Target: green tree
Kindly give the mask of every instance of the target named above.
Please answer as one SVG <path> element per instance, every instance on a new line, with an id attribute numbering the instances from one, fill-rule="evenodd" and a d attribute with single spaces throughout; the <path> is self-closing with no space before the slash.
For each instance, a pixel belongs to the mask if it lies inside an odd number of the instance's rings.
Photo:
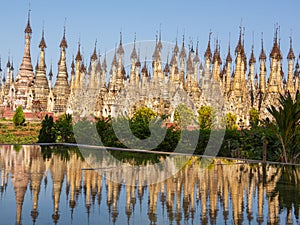
<path id="1" fill-rule="evenodd" d="M 282 149 L 281 151 L 282 161 L 294 163 L 296 160 L 300 153 L 299 148 L 299 132 L 300 110 L 300 95 L 298 91 L 294 100 L 289 93 L 286 96 L 280 95 L 279 101 L 280 105 L 278 109 L 274 106 L 266 107 L 272 117 L 271 121 L 268 117 L 262 122 L 275 133 L 277 137 L 280 141 Z"/>
<path id="2" fill-rule="evenodd" d="M 192 109 L 186 105 L 182 103 L 176 107 L 174 114 L 174 122 L 181 126 L 182 128 L 186 128 L 188 125 L 192 125 L 195 124 L 196 118 Z"/>
<path id="3" fill-rule="evenodd" d="M 230 112 L 226 114 L 222 119 L 223 124 L 227 125 L 226 126 L 226 129 L 229 130 L 236 130 L 238 127 L 237 123 L 236 125 L 237 116 L 234 114 Z"/>
<path id="4" fill-rule="evenodd" d="M 87 118 L 85 117 L 80 120 L 76 122 L 73 129 L 76 140 L 77 143 L 80 144 L 99 145 L 100 143 L 100 138 L 97 131 L 96 126 L 96 124 L 92 121 L 87 120 Z"/>
<path id="5" fill-rule="evenodd" d="M 61 143 L 74 143 L 75 141 L 75 139 L 73 131 L 72 116 L 69 114 L 65 114 L 59 118 L 55 123 L 54 127 L 56 135 L 56 142 Z"/>
<path id="6" fill-rule="evenodd" d="M 25 122 L 25 116 L 23 110 L 21 106 L 18 106 L 14 114 L 13 118 L 13 122 L 15 126 L 19 126 L 24 124 Z"/>
<path id="7" fill-rule="evenodd" d="M 54 124 L 53 117 L 51 116 L 46 115 L 42 122 L 42 126 L 39 133 L 38 140 L 39 143 L 54 143 L 56 139 L 56 136 L 54 128 Z"/>
<path id="8" fill-rule="evenodd" d="M 198 119 L 199 127 L 201 130 L 206 129 L 212 129 L 213 126 L 215 121 L 215 110 L 210 106 L 201 106 L 199 110 L 197 111 L 198 113 Z"/>
<path id="9" fill-rule="evenodd" d="M 149 127 L 151 121 L 155 119 L 156 115 L 156 113 L 152 110 L 146 107 L 142 107 L 136 111 L 130 121 L 130 127 L 132 131 L 133 134 L 137 137 L 141 139 L 145 139 L 149 137 L 150 137 L 151 133 Z"/>
<path id="10" fill-rule="evenodd" d="M 140 122 L 147 123 L 147 124 L 156 117 L 156 113 L 152 110 L 147 107 L 142 107 L 136 111 L 133 116 L 131 120 L 134 122 Z"/>
<path id="11" fill-rule="evenodd" d="M 97 131 L 101 139 L 101 141 L 104 146 L 111 147 L 126 147 L 118 140 L 117 136 L 116 136 L 112 126 L 111 117 L 109 117 L 106 119 L 102 118 L 97 121 L 96 126 Z"/>
<path id="12" fill-rule="evenodd" d="M 259 120 L 259 111 L 257 109 L 253 108 L 252 107 L 249 111 L 250 121 L 249 120 L 251 128 L 253 128 L 257 126 L 258 126 Z"/>

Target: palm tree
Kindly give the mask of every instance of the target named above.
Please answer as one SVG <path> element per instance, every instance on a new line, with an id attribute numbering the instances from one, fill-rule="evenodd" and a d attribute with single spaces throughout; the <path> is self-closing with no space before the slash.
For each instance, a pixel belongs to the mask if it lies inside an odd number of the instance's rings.
<path id="1" fill-rule="evenodd" d="M 300 96 L 299 92 L 297 92 L 294 100 L 291 96 L 289 91 L 286 96 L 280 95 L 279 101 L 280 105 L 278 109 L 273 106 L 267 107 L 268 112 L 272 115 L 273 119 L 271 122 L 268 118 L 264 120 L 263 119 L 263 123 L 272 130 L 279 139 L 282 146 L 282 156 L 285 162 L 289 162 L 294 163 L 299 155 L 300 154 L 298 145 L 299 141 L 299 134 L 300 112 Z"/>

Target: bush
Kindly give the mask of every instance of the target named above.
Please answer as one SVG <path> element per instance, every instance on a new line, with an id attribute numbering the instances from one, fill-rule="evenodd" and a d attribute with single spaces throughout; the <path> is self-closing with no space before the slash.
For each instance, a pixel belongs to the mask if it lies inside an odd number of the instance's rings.
<path id="1" fill-rule="evenodd" d="M 236 115 L 230 112 L 228 113 L 222 118 L 222 122 L 226 125 L 226 129 L 229 130 L 236 130 L 238 127 L 236 123 L 237 117 Z"/>
<path id="2" fill-rule="evenodd" d="M 257 109 L 253 108 L 252 107 L 249 111 L 250 121 L 249 120 L 251 128 L 254 128 L 258 126 L 259 120 L 259 111 Z"/>
<path id="3" fill-rule="evenodd" d="M 42 122 L 42 127 L 39 133 L 38 140 L 39 143 L 54 143 L 56 139 L 56 137 L 54 127 L 53 117 L 51 116 L 46 115 L 43 121 Z"/>
<path id="4" fill-rule="evenodd" d="M 186 105 L 181 103 L 176 107 L 174 115 L 174 122 L 183 128 L 185 128 L 189 125 L 194 125 L 196 122 L 196 117 L 194 114 L 193 110 Z"/>
<path id="5" fill-rule="evenodd" d="M 21 106 L 18 106 L 13 117 L 13 122 L 15 126 L 19 126 L 24 124 L 25 122 L 25 116 L 23 110 Z"/>
<path id="6" fill-rule="evenodd" d="M 68 114 L 65 114 L 59 118 L 55 123 L 54 126 L 56 137 L 56 142 L 61 143 L 75 143 L 75 139 L 73 129 L 72 119 L 72 115 Z"/>
<path id="7" fill-rule="evenodd" d="M 56 143 L 54 142 L 63 143 L 75 143 L 75 139 L 73 130 L 72 117 L 72 116 L 68 114 L 63 114 L 65 115 L 61 116 L 54 124 L 53 119 L 51 115 L 49 118 L 47 114 L 42 122 L 42 127 L 39 134 L 38 141 L 40 143 Z"/>
<path id="8" fill-rule="evenodd" d="M 201 106 L 199 110 L 197 111 L 198 113 L 198 119 L 199 127 L 201 130 L 208 129 L 208 130 L 212 129 L 215 123 L 216 118 L 215 117 L 215 113 L 216 115 L 215 109 L 210 106 Z"/>

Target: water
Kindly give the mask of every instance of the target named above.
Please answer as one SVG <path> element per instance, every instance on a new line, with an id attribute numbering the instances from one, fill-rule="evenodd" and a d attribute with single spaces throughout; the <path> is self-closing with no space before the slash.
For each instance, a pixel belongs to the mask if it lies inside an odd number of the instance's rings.
<path id="1" fill-rule="evenodd" d="M 298 224 L 300 211 L 300 167 L 285 167 L 278 165 L 251 164 L 236 160 L 220 159 L 202 159 L 197 157 L 173 156 L 124 152 L 112 152 L 108 153 L 102 150 L 96 150 L 59 147 L 21 146 L 7 146 L 0 146 L 0 224 L 116 224 Z M 166 169 L 160 166 L 153 167 L 156 163 L 165 161 L 175 174 L 170 177 L 166 176 Z M 153 182 L 156 178 L 158 183 Z M 121 161 L 120 165 L 116 164 Z"/>

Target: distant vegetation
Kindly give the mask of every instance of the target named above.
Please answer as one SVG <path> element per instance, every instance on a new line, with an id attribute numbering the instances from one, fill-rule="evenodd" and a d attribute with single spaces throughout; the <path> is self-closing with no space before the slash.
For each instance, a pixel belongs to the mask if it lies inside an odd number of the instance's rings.
<path id="1" fill-rule="evenodd" d="M 205 106 L 198 109 L 198 118 L 193 115 L 191 109 L 182 104 L 176 108 L 174 116 L 174 123 L 164 123 L 165 119 L 170 116 L 166 115 L 159 117 L 150 109 L 146 107 L 138 109 L 132 118 L 127 117 L 98 119 L 94 121 L 90 121 L 84 118 L 74 123 L 71 115 L 64 115 L 54 122 L 53 117 L 46 115 L 41 124 L 30 122 L 25 123 L 24 111 L 17 109 L 13 121 L 4 119 L 0 120 L 0 143 L 26 144 L 35 143 L 76 143 L 95 145 L 103 145 L 109 147 L 119 147 L 144 148 L 140 144 L 139 140 L 143 140 L 147 141 L 152 134 L 156 138 L 162 138 L 162 142 L 155 147 L 152 151 L 159 151 L 172 152 L 176 148 L 182 137 L 181 129 L 185 129 L 185 135 L 192 136 L 197 133 L 198 141 L 194 153 L 202 155 L 205 151 L 211 136 L 212 128 L 216 132 L 225 132 L 216 130 L 214 116 L 215 112 L 213 108 Z M 250 127 L 246 129 L 240 129 L 236 123 L 237 117 L 233 113 L 228 113 L 221 119 L 226 128 L 223 142 L 217 156 L 228 157 L 263 160 L 263 145 L 267 146 L 266 160 L 271 161 L 277 161 L 295 163 L 299 163 L 300 147 L 300 123 L 300 96 L 298 92 L 293 100 L 292 95 L 281 96 L 279 100 L 280 104 L 279 108 L 272 107 L 267 108 L 271 116 L 265 120 L 259 122 L 259 112 L 255 109 L 249 110 L 250 123 Z M 187 128 L 189 124 L 197 124 L 199 130 L 191 129 Z M 184 144 L 181 151 L 184 152 L 188 147 L 189 143 Z M 116 127 L 121 133 L 121 137 L 116 135 L 115 130 Z M 123 138 L 132 136 L 136 138 Z M 129 130 L 125 127 L 129 126 Z"/>
<path id="2" fill-rule="evenodd" d="M 19 126 L 24 124 L 25 122 L 25 116 L 23 110 L 21 106 L 18 106 L 14 114 L 13 118 L 13 122 L 15 126 Z"/>
<path id="3" fill-rule="evenodd" d="M 294 100 L 289 92 L 286 96 L 281 95 L 279 101 L 280 105 L 277 109 L 273 106 L 268 107 L 267 109 L 272 116 L 272 120 L 267 118 L 263 122 L 266 127 L 271 130 L 273 134 L 275 134 L 277 138 L 280 142 L 281 147 L 280 148 L 280 152 L 282 159 L 282 161 L 287 162 L 296 163 L 300 153 L 300 128 L 299 130 L 300 122 L 300 95 L 298 91 Z"/>
<path id="4" fill-rule="evenodd" d="M 55 122 L 53 122 L 53 118 L 46 116 L 42 123 L 38 142 L 43 143 L 67 143 L 76 143 L 95 145 L 103 145 L 109 147 L 119 147 L 126 148 L 126 146 L 133 146 L 138 149 L 140 146 L 132 140 L 123 140 L 117 137 L 114 131 L 114 126 L 121 130 L 128 123 L 132 133 L 139 139 L 146 139 L 150 137 L 149 123 L 153 118 L 154 124 L 150 125 L 155 127 L 155 123 L 161 123 L 155 128 L 165 132 L 164 140 L 152 151 L 163 151 L 170 152 L 174 151 L 180 140 L 182 127 L 187 126 L 186 121 L 181 122 L 175 113 L 175 124 L 169 127 L 161 126 L 162 118 L 157 117 L 154 112 L 150 109 L 143 107 L 136 112 L 132 118 L 123 117 L 116 119 L 111 118 L 97 119 L 95 123 L 84 118 L 73 125 L 72 119 L 72 115 L 64 115 Z M 267 142 L 267 160 L 272 161 L 283 161 L 281 143 L 277 135 L 272 128 L 264 124 L 258 125 L 258 115 L 253 109 L 250 113 L 253 119 L 251 125 L 251 129 L 237 129 L 236 118 L 234 114 L 229 113 L 225 115 L 223 120 L 226 124 L 226 129 L 223 143 L 217 156 L 228 157 L 235 157 L 262 160 L 263 142 Z M 198 119 L 202 125 L 200 130 L 186 130 L 187 134 L 193 135 L 195 131 L 199 133 L 198 143 L 195 150 L 194 154 L 204 154 L 209 140 L 214 120 L 213 116 L 214 110 L 208 107 L 204 107 L 199 110 Z M 180 106 L 177 110 L 184 115 L 186 119 L 190 121 L 196 119 L 190 115 L 190 110 L 184 106 Z M 125 128 L 123 132 L 129 132 Z M 186 149 L 183 147 L 182 152 Z M 297 160 L 292 161 L 297 163 Z"/>
<path id="5" fill-rule="evenodd" d="M 26 122 L 26 125 L 25 123 L 21 126 L 15 126 L 12 120 L 8 120 L 2 119 L 0 121 L 0 144 L 29 144 L 36 143 L 38 140 L 38 135 L 41 128 L 41 126 L 39 122 Z"/>

